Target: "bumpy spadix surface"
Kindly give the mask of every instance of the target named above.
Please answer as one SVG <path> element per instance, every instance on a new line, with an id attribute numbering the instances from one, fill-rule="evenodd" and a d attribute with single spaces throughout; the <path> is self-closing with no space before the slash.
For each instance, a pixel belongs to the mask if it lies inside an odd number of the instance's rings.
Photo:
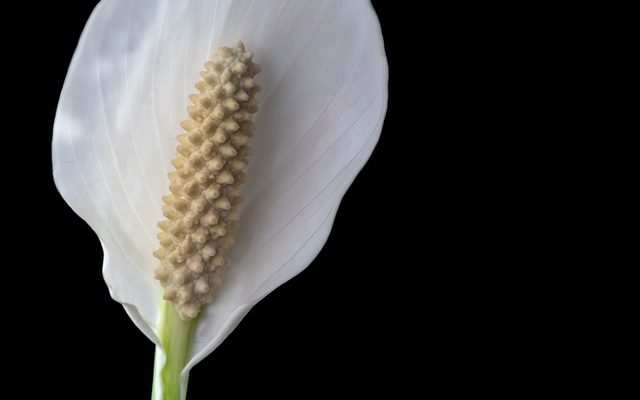
<path id="1" fill-rule="evenodd" d="M 180 123 L 186 132 L 178 136 L 177 156 L 171 162 L 176 169 L 169 174 L 171 195 L 164 197 L 163 214 L 167 219 L 157 224 L 162 231 L 158 236 L 161 247 L 153 254 L 163 262 L 155 271 L 155 275 L 164 288 L 164 298 L 174 303 L 181 318 L 196 318 L 202 306 L 212 303 L 216 287 L 220 287 L 222 274 L 226 267 L 233 240 L 231 232 L 238 218 L 236 211 L 241 199 L 239 185 L 244 179 L 250 149 L 248 144 L 254 130 L 252 115 L 258 110 L 254 96 L 260 89 L 253 78 L 260 70 L 259 66 L 252 62 L 253 54 L 246 51 L 243 42 L 233 48 L 223 47 L 201 73 L 203 80 L 195 84 L 200 93 L 190 96 L 193 105 L 188 108 L 190 118 Z"/>
<path id="2" fill-rule="evenodd" d="M 378 21 L 368 1 L 362 0 L 191 0 L 107 0 L 100 3 L 87 24 L 70 67 L 61 96 L 54 128 L 53 153 L 55 183 L 66 201 L 99 235 L 105 254 L 103 273 L 112 297 L 123 304 L 134 322 L 155 342 L 162 287 L 153 276 L 159 262 L 151 253 L 158 248 L 157 224 L 163 217 L 158 200 L 167 194 L 167 177 L 175 154 L 176 136 L 204 61 L 212 58 L 219 47 L 242 40 L 263 68 L 258 78 L 263 90 L 256 95 L 261 111 L 255 115 L 256 133 L 251 141 L 253 152 L 243 189 L 244 201 L 238 211 L 239 223 L 234 233 L 235 244 L 230 254 L 231 263 L 212 303 L 201 310 L 188 369 L 218 346 L 256 302 L 309 265 L 327 239 L 340 199 L 370 155 L 378 139 L 386 107 L 387 91 L 387 68 Z M 333 271 L 337 280 L 344 266 L 337 259 Z M 72 242 L 64 257 L 74 257 Z M 89 268 L 95 267 L 79 261 L 74 264 Z"/>

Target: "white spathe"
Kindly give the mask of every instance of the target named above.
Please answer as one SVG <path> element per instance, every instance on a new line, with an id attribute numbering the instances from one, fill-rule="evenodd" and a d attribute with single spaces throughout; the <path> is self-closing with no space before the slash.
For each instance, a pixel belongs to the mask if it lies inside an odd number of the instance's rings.
<path id="1" fill-rule="evenodd" d="M 54 125 L 53 163 L 56 186 L 66 201 L 98 234 L 104 249 L 103 273 L 113 299 L 122 303 L 135 324 L 157 344 L 156 325 L 162 291 L 152 272 L 159 262 L 151 255 L 158 245 L 156 223 L 162 219 L 160 198 L 168 193 L 168 177 L 180 129 L 179 122 L 187 117 L 188 95 L 196 92 L 194 86 L 205 63 L 220 46 L 230 46 L 242 39 L 263 69 L 256 79 L 263 89 L 258 95 L 259 106 L 248 183 L 243 186 L 245 197 L 230 266 L 213 304 L 206 308 L 197 327 L 190 360 L 183 374 L 218 346 L 256 302 L 309 265 L 327 239 L 340 200 L 371 153 L 379 137 L 387 103 L 387 66 L 379 24 L 368 0 L 326 0 L 322 1 L 282 0 L 203 0 L 197 1 L 145 0 L 103 0 L 95 9 L 84 30 L 64 84 Z"/>

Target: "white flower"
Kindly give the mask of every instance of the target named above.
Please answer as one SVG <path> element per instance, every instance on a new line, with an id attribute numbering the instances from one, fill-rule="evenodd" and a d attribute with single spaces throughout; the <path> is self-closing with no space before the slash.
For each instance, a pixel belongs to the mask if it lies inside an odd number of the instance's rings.
<path id="1" fill-rule="evenodd" d="M 313 260 L 327 239 L 340 200 L 371 153 L 379 137 L 387 102 L 387 67 L 379 24 L 368 0 L 287 1 L 211 0 L 174 1 L 166 0 L 103 0 L 96 8 L 84 30 L 65 81 L 54 125 L 53 158 L 55 183 L 66 201 L 97 233 L 104 249 L 103 275 L 113 298 L 122 304 L 134 323 L 156 344 L 162 289 L 152 274 L 158 263 L 151 253 L 157 246 L 156 223 L 161 220 L 161 197 L 167 193 L 170 164 L 180 127 L 199 72 L 218 47 L 243 40 L 263 69 L 257 80 L 264 90 L 257 96 L 261 111 L 255 117 L 256 128 L 248 183 L 242 188 L 245 196 L 230 265 L 213 304 L 204 309 L 197 325 L 192 351 L 182 375 L 184 384 L 190 368 L 215 349 L 235 327 L 257 301 L 300 272 Z"/>

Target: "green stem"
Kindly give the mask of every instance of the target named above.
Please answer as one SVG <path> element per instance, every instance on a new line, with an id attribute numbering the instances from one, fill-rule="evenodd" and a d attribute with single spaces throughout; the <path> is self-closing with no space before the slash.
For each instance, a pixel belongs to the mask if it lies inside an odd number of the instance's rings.
<path id="1" fill-rule="evenodd" d="M 191 348 L 192 338 L 197 319 L 183 320 L 179 317 L 173 305 L 165 301 L 162 301 L 159 325 L 159 338 L 163 348 L 156 347 L 156 352 L 154 370 L 152 400 L 181 400 L 180 393 L 180 375 L 188 360 Z M 162 364 L 163 349 L 166 356 L 165 364 Z"/>

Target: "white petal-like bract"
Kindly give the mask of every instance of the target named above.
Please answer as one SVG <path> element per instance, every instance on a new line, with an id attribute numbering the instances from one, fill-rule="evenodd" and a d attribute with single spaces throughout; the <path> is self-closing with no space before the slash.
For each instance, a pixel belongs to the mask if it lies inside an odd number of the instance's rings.
<path id="1" fill-rule="evenodd" d="M 63 198 L 97 233 L 104 249 L 104 277 L 114 299 L 121 302 L 138 327 L 151 339 L 157 342 L 156 325 L 162 291 L 152 272 L 159 262 L 151 255 L 157 246 L 156 223 L 161 220 L 161 197 L 169 192 L 167 175 L 188 102 L 204 64 L 220 46 L 229 46 L 242 39 L 263 69 L 257 80 L 263 89 L 258 98 L 260 110 L 255 119 L 256 127 L 248 182 L 243 187 L 245 198 L 230 264 L 214 302 L 204 310 L 197 328 L 188 370 L 218 346 L 256 302 L 309 265 L 327 239 L 340 200 L 372 152 L 380 133 L 387 102 L 387 66 L 379 24 L 370 3 L 365 0 L 325 0 L 321 1 L 285 0 L 190 0 L 103 0 L 95 9 L 84 30 L 64 84 L 54 126 L 53 153 L 54 179 Z"/>

